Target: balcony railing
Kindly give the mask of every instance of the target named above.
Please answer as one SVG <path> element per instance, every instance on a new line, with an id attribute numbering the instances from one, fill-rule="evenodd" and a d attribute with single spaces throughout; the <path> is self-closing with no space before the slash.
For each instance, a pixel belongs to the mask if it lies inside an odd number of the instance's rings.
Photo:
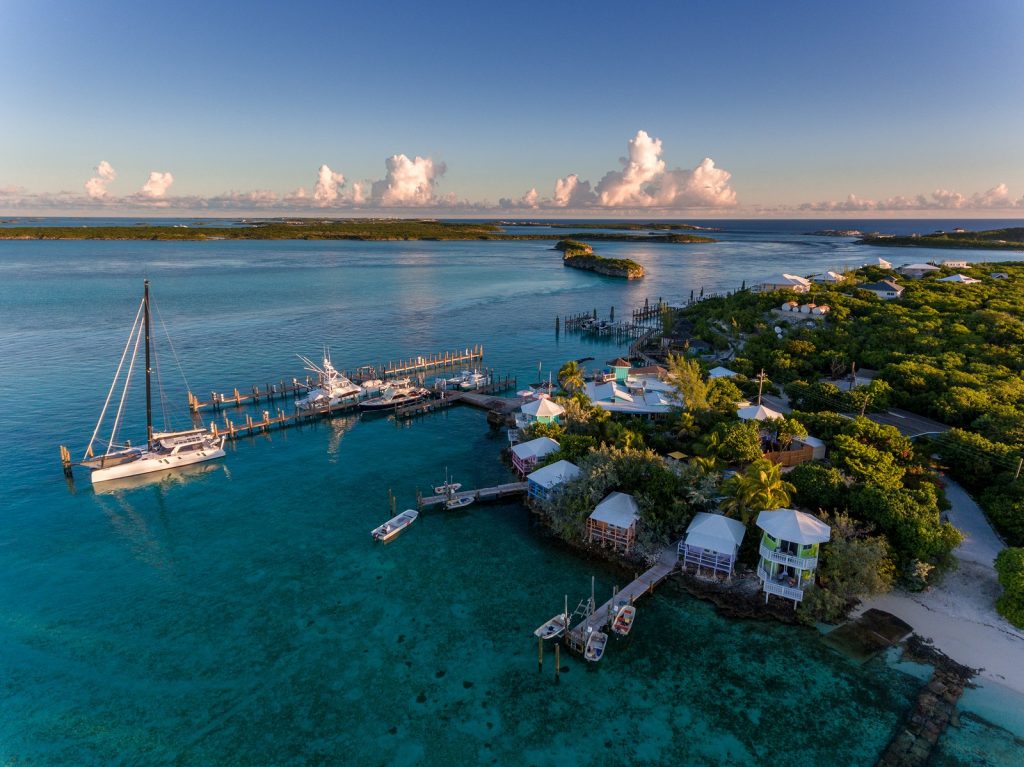
<path id="1" fill-rule="evenodd" d="M 763 584 L 763 590 L 767 593 L 779 596 L 799 602 L 803 600 L 803 590 L 799 588 L 787 586 L 780 583 L 775 580 L 760 566 L 758 566 L 757 573 Z"/>
<path id="2" fill-rule="evenodd" d="M 805 558 L 782 553 L 769 548 L 762 542 L 759 548 L 760 555 L 770 561 L 794 567 L 803 570 L 812 570 L 817 567 L 818 557 L 809 557 Z"/>

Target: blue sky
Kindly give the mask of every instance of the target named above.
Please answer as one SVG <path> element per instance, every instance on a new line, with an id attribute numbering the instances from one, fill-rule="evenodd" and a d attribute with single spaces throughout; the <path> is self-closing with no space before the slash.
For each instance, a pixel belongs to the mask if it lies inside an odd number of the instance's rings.
<path id="1" fill-rule="evenodd" d="M 904 215 L 956 210 L 995 215 L 1024 207 L 1024 4 L 1020 0 L 826 3 L 817 2 L 533 3 L 151 3 L 0 0 L 0 213 L 57 210 L 106 215 L 118 210 L 240 212 L 303 210 L 350 213 L 541 211 L 634 215 L 778 215 L 851 212 Z"/>

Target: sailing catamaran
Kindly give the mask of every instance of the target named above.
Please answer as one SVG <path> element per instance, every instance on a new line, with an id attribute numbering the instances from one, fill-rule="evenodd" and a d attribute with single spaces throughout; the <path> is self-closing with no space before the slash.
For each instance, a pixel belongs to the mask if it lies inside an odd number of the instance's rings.
<path id="1" fill-rule="evenodd" d="M 144 294 L 110 389 L 83 459 L 78 463 L 91 469 L 91 482 L 96 483 L 185 466 L 224 457 L 224 436 L 216 437 L 202 427 L 181 431 L 155 432 L 153 428 L 151 370 L 151 334 L 149 280 L 144 283 Z M 145 345 L 146 411 L 147 438 L 145 447 L 134 447 L 127 443 L 120 445 L 116 444 L 117 431 L 121 423 L 131 376 L 134 370 L 138 349 L 144 337 Z M 127 360 L 128 364 L 118 406 L 106 452 L 99 456 L 94 455 L 93 447 Z"/>

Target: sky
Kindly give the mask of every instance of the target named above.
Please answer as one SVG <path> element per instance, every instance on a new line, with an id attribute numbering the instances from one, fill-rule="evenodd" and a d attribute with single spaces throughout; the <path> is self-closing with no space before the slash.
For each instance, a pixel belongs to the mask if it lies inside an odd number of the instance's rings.
<path id="1" fill-rule="evenodd" d="M 1024 216 L 1024 1 L 863 0 L 853 3 L 684 0 L 645 3 L 577 2 L 209 2 L 146 3 L 97 0 L 0 0 L 0 215 L 356 215 L 480 217 L 744 217 Z"/>

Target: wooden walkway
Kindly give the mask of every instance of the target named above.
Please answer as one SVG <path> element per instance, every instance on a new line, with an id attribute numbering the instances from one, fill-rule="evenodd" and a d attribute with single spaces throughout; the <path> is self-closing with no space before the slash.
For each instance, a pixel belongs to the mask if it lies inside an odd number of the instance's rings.
<path id="1" fill-rule="evenodd" d="M 471 498 L 476 502 L 494 501 L 524 494 L 527 490 L 527 482 L 515 482 L 489 487 L 458 492 L 451 496 L 457 499 L 467 497 Z M 420 509 L 431 506 L 442 504 L 449 500 L 450 496 L 446 495 L 435 495 L 433 496 L 418 496 L 417 504 Z"/>
<path id="2" fill-rule="evenodd" d="M 566 637 L 569 647 L 581 653 L 584 651 L 588 635 L 591 631 L 600 631 L 611 623 L 619 607 L 627 603 L 634 603 L 641 597 L 653 592 L 654 588 L 662 582 L 675 570 L 678 563 L 678 551 L 674 546 L 663 550 L 658 563 L 639 576 L 605 603 L 595 609 L 591 615 L 572 627 Z"/>

